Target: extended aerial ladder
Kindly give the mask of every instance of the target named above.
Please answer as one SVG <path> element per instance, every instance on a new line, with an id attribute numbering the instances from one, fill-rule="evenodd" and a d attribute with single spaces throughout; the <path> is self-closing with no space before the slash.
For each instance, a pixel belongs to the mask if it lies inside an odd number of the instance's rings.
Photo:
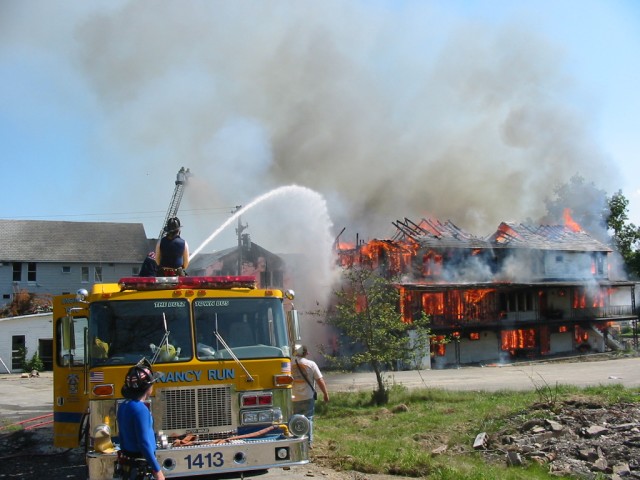
<path id="1" fill-rule="evenodd" d="M 187 183 L 188 179 L 191 175 L 190 170 L 182 167 L 179 171 L 176 177 L 174 192 L 165 218 L 160 231 L 158 238 L 162 238 L 164 232 L 164 228 L 167 223 L 168 219 L 177 216 L 178 209 L 183 195 L 185 186 Z"/>

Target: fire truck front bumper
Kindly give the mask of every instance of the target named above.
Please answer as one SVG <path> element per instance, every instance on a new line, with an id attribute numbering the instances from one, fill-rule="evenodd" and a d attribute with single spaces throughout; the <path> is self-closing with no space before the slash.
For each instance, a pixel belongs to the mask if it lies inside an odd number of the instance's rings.
<path id="1" fill-rule="evenodd" d="M 220 444 L 207 444 L 173 447 L 157 450 L 156 455 L 166 478 L 243 472 L 300 465 L 309 463 L 309 453 L 308 436 L 286 438 L 266 438 L 235 440 Z M 89 480 L 113 480 L 117 454 L 103 454 L 91 451 L 87 455 Z"/>

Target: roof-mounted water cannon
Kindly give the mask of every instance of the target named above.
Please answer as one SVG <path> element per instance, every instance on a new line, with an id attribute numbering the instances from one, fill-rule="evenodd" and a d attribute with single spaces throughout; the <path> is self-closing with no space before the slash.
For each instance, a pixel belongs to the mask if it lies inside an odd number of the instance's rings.
<path id="1" fill-rule="evenodd" d="M 188 178 L 191 174 L 189 168 L 185 169 L 186 168 L 182 167 L 181 168 L 177 174 L 176 182 L 176 185 L 180 184 L 184 184 L 187 182 Z"/>

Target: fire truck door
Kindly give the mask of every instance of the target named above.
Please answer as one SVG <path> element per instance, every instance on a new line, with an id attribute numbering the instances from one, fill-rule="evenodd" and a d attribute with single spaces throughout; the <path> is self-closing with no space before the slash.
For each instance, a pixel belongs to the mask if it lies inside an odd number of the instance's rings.
<path id="1" fill-rule="evenodd" d="M 64 448 L 75 448 L 81 444 L 83 426 L 88 408 L 88 394 L 86 385 L 87 367 L 87 350 L 86 345 L 87 319 L 82 308 L 71 308 L 67 307 L 67 313 L 70 309 L 76 311 L 59 317 L 55 315 L 55 305 L 54 310 L 55 325 L 54 330 L 54 382 L 53 386 L 54 432 L 54 446 Z"/>

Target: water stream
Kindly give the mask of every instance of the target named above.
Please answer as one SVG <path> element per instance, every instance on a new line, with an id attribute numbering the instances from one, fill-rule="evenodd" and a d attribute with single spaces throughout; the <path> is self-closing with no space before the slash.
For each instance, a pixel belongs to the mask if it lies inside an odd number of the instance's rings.
<path id="1" fill-rule="evenodd" d="M 254 199 L 247 205 L 236 212 L 219 227 L 200 245 L 190 255 L 189 260 L 192 261 L 194 257 L 203 250 L 206 246 L 239 217 L 256 206 L 264 202 L 287 195 L 299 195 L 312 200 L 319 216 L 327 218 L 325 228 L 327 236 L 331 236 L 329 230 L 331 226 L 331 222 L 328 214 L 325 200 L 320 194 L 308 188 L 295 185 L 290 185 L 276 188 Z"/>

